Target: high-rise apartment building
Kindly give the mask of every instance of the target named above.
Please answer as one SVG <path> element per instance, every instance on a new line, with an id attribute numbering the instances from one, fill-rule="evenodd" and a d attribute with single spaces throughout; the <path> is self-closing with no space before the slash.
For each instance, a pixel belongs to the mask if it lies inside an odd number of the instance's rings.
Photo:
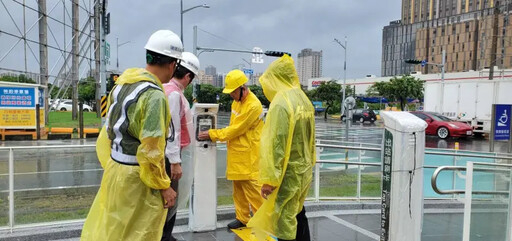
<path id="1" fill-rule="evenodd" d="M 207 75 L 216 76 L 217 74 L 216 67 L 211 65 L 210 65 L 206 67 L 205 70 L 205 74 Z"/>
<path id="2" fill-rule="evenodd" d="M 322 77 L 322 51 L 314 51 L 308 48 L 302 50 L 298 55 L 297 67 L 298 77 L 299 75 L 300 85 L 307 86 L 308 79 Z"/>
<path id="3" fill-rule="evenodd" d="M 382 60 L 381 76 L 389 76 L 406 74 L 412 71 L 420 71 L 424 73 L 438 73 L 440 69 L 431 65 L 424 67 L 404 63 L 404 59 L 425 59 L 431 63 L 442 63 L 442 51 L 446 50 L 446 72 L 459 72 L 473 70 L 479 70 L 496 65 L 501 68 L 512 68 L 512 59 L 509 55 L 512 51 L 512 26 L 510 25 L 509 14 L 512 9 L 512 4 L 504 4 L 509 1 L 483 0 L 402 0 L 402 15 L 401 20 L 393 21 L 383 29 Z"/>

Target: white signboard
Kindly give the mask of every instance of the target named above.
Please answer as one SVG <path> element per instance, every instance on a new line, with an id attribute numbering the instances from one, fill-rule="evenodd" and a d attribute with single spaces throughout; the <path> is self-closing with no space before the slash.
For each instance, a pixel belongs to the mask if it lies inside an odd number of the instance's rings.
<path id="1" fill-rule="evenodd" d="M 265 63 L 264 62 L 263 57 L 263 51 L 262 49 L 258 47 L 254 47 L 253 50 L 253 52 L 257 52 L 262 54 L 253 54 L 252 61 L 252 63 L 261 64 Z"/>

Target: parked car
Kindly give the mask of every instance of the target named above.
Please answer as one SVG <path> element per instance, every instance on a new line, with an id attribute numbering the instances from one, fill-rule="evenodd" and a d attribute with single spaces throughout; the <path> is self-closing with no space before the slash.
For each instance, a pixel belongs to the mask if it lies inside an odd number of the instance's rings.
<path id="1" fill-rule="evenodd" d="M 52 105 L 51 109 L 63 111 L 71 111 L 72 109 L 72 100 L 64 100 L 64 101 L 56 103 Z M 92 112 L 92 107 L 86 104 L 83 104 L 83 111 L 86 112 Z"/>
<path id="2" fill-rule="evenodd" d="M 374 123 L 377 118 L 377 117 L 374 111 L 369 109 L 355 109 L 353 110 L 352 111 L 352 121 L 354 122 L 358 121 L 361 123 L 365 123 L 363 122 L 369 121 L 370 123 Z M 341 120 L 343 120 L 345 118 L 345 114 L 341 116 Z"/>
<path id="3" fill-rule="evenodd" d="M 437 135 L 440 139 L 445 139 L 449 137 L 469 137 L 473 135 L 473 130 L 471 126 L 463 122 L 455 121 L 438 113 L 432 112 L 419 112 L 415 111 L 410 113 L 427 122 L 428 126 L 426 129 L 426 135 Z"/>

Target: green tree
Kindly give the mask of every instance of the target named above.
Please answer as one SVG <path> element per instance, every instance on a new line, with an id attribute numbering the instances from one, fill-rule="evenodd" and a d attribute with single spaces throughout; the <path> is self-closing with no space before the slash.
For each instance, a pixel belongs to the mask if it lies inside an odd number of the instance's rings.
<path id="1" fill-rule="evenodd" d="M 96 80 L 92 77 L 87 77 L 89 78 L 82 79 L 79 83 L 78 91 L 79 97 L 79 99 L 88 103 L 90 103 L 95 100 L 96 86 Z"/>
<path id="2" fill-rule="evenodd" d="M 37 82 L 32 79 L 27 77 L 23 74 L 21 74 L 17 76 L 4 76 L 0 77 L 0 81 L 13 82 L 23 83 L 36 84 L 36 83 Z"/>
<path id="3" fill-rule="evenodd" d="M 257 85 L 253 85 L 249 86 L 249 88 L 257 97 L 260 101 L 263 106 L 268 108 L 270 104 L 269 100 L 265 97 L 262 87 Z"/>
<path id="4" fill-rule="evenodd" d="M 324 119 L 327 119 L 327 115 L 329 111 L 334 105 L 337 99 L 339 101 L 341 97 L 340 94 L 341 86 L 335 82 L 334 81 L 330 81 L 330 82 L 323 83 L 318 87 L 315 89 L 313 97 L 314 100 L 318 100 L 326 103 L 326 109 L 324 113 Z"/>
<path id="5" fill-rule="evenodd" d="M 388 82 L 379 82 L 375 83 L 372 87 L 379 93 L 379 95 L 387 98 L 392 101 L 398 101 L 400 104 L 401 110 L 404 110 L 407 103 L 407 98 L 416 98 L 420 99 L 423 98 L 424 82 L 409 75 L 405 75 L 399 78 L 395 76 Z"/>
<path id="6" fill-rule="evenodd" d="M 184 94 L 186 98 L 190 105 L 194 104 L 193 103 L 193 84 L 189 84 L 186 88 L 185 87 Z"/>
<path id="7" fill-rule="evenodd" d="M 198 94 L 197 99 L 198 102 L 201 103 L 217 103 L 217 102 L 216 98 L 220 91 L 219 88 L 209 84 L 201 84 L 200 91 Z"/>

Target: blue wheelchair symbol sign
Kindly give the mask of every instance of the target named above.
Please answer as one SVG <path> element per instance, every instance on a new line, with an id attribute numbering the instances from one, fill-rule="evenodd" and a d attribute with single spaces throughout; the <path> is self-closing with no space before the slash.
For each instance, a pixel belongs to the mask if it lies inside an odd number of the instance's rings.
<path id="1" fill-rule="evenodd" d="M 497 104 L 499 105 L 496 105 L 495 123 L 493 123 L 495 126 L 494 136 L 494 140 L 509 140 L 510 138 L 510 131 L 511 119 L 512 105 L 503 105 Z"/>

